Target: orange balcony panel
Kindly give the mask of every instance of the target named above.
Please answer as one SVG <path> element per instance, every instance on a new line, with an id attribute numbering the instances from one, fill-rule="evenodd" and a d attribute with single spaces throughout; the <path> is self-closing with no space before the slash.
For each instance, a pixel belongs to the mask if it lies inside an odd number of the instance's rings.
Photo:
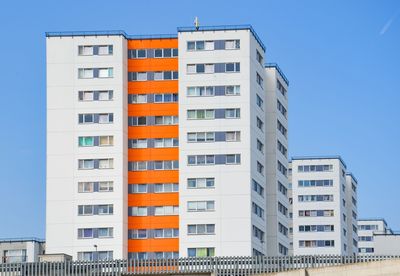
<path id="1" fill-rule="evenodd" d="M 178 183 L 179 181 L 179 174 L 178 170 L 171 170 L 169 171 L 146 171 L 128 172 L 128 183 L 135 183 L 139 184 L 146 183 Z"/>
<path id="2" fill-rule="evenodd" d="M 177 238 L 165 238 L 161 239 L 157 239 L 129 240 L 128 243 L 128 252 L 150 252 L 175 251 L 179 251 L 179 239 Z"/>
<path id="3" fill-rule="evenodd" d="M 128 40 L 128 49 L 146 49 L 165 48 L 178 48 L 178 39 L 176 38 L 160 38 L 158 39 L 140 39 Z"/>
<path id="4" fill-rule="evenodd" d="M 178 105 L 177 103 L 166 103 L 158 104 L 151 103 L 147 104 L 129 104 L 128 107 L 128 116 L 176 116 L 179 114 Z"/>
<path id="5" fill-rule="evenodd" d="M 130 139 L 159 138 L 177 138 L 179 135 L 179 130 L 178 125 L 174 125 L 170 126 L 142 126 L 128 127 L 128 138 Z"/>
<path id="6" fill-rule="evenodd" d="M 158 193 L 136 194 L 129 194 L 128 197 L 128 206 L 175 206 L 179 205 L 179 196 L 177 192 L 173 192 L 175 193 Z"/>
<path id="7" fill-rule="evenodd" d="M 179 152 L 178 148 L 151 148 L 147 149 L 129 149 L 128 152 L 128 161 L 138 161 L 159 160 L 178 160 L 179 156 Z"/>
<path id="8" fill-rule="evenodd" d="M 177 93 L 178 89 L 178 81 L 176 80 L 166 80 L 164 81 L 132 81 L 128 82 L 128 94 L 142 94 L 158 92 L 163 93 Z"/>
<path id="9" fill-rule="evenodd" d="M 146 216 L 144 217 L 128 217 L 128 229 L 147 229 L 168 228 L 179 228 L 179 216 Z"/>
<path id="10" fill-rule="evenodd" d="M 128 59 L 128 72 L 137 72 L 158 71 L 178 71 L 178 59 L 176 58 L 148 58 L 144 59 Z"/>

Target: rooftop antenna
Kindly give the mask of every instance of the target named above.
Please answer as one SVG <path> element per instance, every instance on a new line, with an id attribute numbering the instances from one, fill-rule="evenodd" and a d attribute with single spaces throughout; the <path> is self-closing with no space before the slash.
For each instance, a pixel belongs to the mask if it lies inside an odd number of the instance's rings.
<path id="1" fill-rule="evenodd" d="M 200 25 L 199 27 L 199 21 L 197 15 L 194 20 L 194 25 L 197 31 L 198 30 L 199 30 Z"/>

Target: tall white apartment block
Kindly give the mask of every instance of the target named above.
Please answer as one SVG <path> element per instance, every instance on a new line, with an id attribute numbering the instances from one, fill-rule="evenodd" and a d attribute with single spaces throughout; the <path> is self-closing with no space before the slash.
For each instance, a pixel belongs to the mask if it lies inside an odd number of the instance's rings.
<path id="1" fill-rule="evenodd" d="M 287 185 L 288 81 L 277 65 L 265 65 L 265 47 L 251 26 L 189 27 L 178 28 L 177 34 L 153 36 L 130 36 L 122 32 L 51 33 L 47 35 L 47 227 L 46 231 L 47 253 L 65 253 L 82 260 L 133 258 L 137 259 L 245 255 L 287 255 L 289 246 Z"/>
<path id="2" fill-rule="evenodd" d="M 292 158 L 291 167 L 292 206 L 293 226 L 293 255 L 300 255 L 330 254 L 343 255 L 353 255 L 358 252 L 357 241 L 357 228 L 356 224 L 357 212 L 357 181 L 352 175 L 347 173 L 346 165 L 340 157 L 298 157 Z"/>
<path id="3" fill-rule="evenodd" d="M 375 253 L 375 243 L 374 239 L 376 234 L 382 234 L 384 238 L 385 234 L 393 234 L 392 230 L 388 226 L 385 220 L 381 218 L 373 218 L 371 219 L 358 219 L 357 223 L 358 225 L 358 251 L 360 255 L 366 255 Z"/>
<path id="4" fill-rule="evenodd" d="M 66 253 L 76 259 L 92 259 L 95 251 L 101 259 L 112 258 L 126 258 L 127 238 L 127 160 L 126 156 L 127 132 L 127 40 L 121 35 L 71 36 L 47 37 L 47 160 L 46 253 Z M 97 239 L 82 238 L 89 231 L 95 236 L 93 232 L 97 232 Z"/>
<path id="5" fill-rule="evenodd" d="M 289 220 L 288 181 L 288 89 L 288 80 L 280 69 L 276 64 L 267 64 L 265 68 L 265 79 L 264 83 L 266 96 L 265 101 L 265 110 L 266 144 L 265 155 L 266 177 L 266 199 L 267 205 L 266 209 L 267 225 L 267 254 L 272 256 L 281 255 L 288 255 L 289 243 Z"/>

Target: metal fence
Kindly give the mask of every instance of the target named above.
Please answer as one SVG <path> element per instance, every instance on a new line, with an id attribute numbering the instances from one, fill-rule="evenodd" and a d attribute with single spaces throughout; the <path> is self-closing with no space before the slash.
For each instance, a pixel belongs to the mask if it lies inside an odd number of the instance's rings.
<path id="1" fill-rule="evenodd" d="M 15 263 L 0 264 L 0 276 L 62 276 L 66 275 L 70 276 L 105 275 L 113 276 L 134 275 L 157 275 L 168 274 L 197 275 L 202 274 L 220 276 L 243 276 L 264 273 L 280 272 L 297 269 L 322 267 L 367 262 L 378 261 L 390 259 L 399 259 L 400 256 L 376 256 L 372 255 L 358 256 L 315 255 L 311 256 L 291 256 L 269 257 L 265 256 L 249 257 L 218 257 L 196 258 L 165 259 L 153 260 L 120 260 L 89 262 L 78 261 L 68 262 Z"/>

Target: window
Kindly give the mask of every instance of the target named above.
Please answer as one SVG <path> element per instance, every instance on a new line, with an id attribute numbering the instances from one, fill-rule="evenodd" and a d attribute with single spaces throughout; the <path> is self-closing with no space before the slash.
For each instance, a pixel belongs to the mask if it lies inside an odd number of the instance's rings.
<path id="1" fill-rule="evenodd" d="M 168 93 L 164 94 L 154 94 L 154 103 L 166 103 L 177 102 L 178 100 L 178 94 L 174 93 Z"/>
<path id="2" fill-rule="evenodd" d="M 264 129 L 264 124 L 262 120 L 258 117 L 255 118 L 257 119 L 256 122 L 257 128 L 261 130 L 263 133 Z"/>
<path id="3" fill-rule="evenodd" d="M 188 158 L 188 165 L 202 165 L 211 164 L 215 164 L 215 155 L 189 155 Z"/>
<path id="4" fill-rule="evenodd" d="M 111 45 L 100 45 L 102 46 L 98 46 L 98 55 L 112 55 L 113 53 L 113 46 Z"/>
<path id="5" fill-rule="evenodd" d="M 253 179 L 252 180 L 252 185 L 253 191 L 254 191 L 259 195 L 262 197 L 264 197 L 264 189 L 258 182 Z"/>
<path id="6" fill-rule="evenodd" d="M 187 96 L 192 97 L 213 96 L 215 95 L 215 87 L 213 86 L 199 86 L 197 87 L 187 87 Z"/>
<path id="7" fill-rule="evenodd" d="M 148 212 L 148 208 L 146 207 L 131 207 L 131 216 L 147 216 Z"/>
<path id="8" fill-rule="evenodd" d="M 287 111 L 286 109 L 279 100 L 277 100 L 277 108 L 286 119 Z"/>
<path id="9" fill-rule="evenodd" d="M 299 217 L 330 217 L 334 216 L 334 211 L 332 210 L 299 210 Z"/>
<path id="10" fill-rule="evenodd" d="M 112 238 L 113 236 L 113 228 L 79 228 L 78 231 L 78 239 L 82 239 L 101 238 Z"/>
<path id="11" fill-rule="evenodd" d="M 240 49 L 240 40 L 225 40 L 225 49 Z"/>
<path id="12" fill-rule="evenodd" d="M 148 146 L 148 140 L 146 139 L 130 139 L 128 142 L 128 148 L 147 148 Z"/>
<path id="13" fill-rule="evenodd" d="M 282 153 L 282 156 L 283 154 L 286 158 L 287 156 L 287 149 L 278 139 L 277 141 L 277 147 L 278 151 Z"/>
<path id="14" fill-rule="evenodd" d="M 165 193 L 178 192 L 179 190 L 179 188 L 178 183 L 157 183 L 152 185 L 154 185 L 154 193 Z"/>
<path id="15" fill-rule="evenodd" d="M 99 136 L 99 146 L 112 146 L 113 144 L 113 136 Z"/>
<path id="16" fill-rule="evenodd" d="M 301 187 L 329 187 L 333 186 L 333 180 L 331 179 L 327 179 L 325 180 L 299 180 L 298 182 L 298 186 Z"/>
<path id="17" fill-rule="evenodd" d="M 128 189 L 130 194 L 143 193 L 147 193 L 148 191 L 148 184 L 129 184 Z"/>
<path id="18" fill-rule="evenodd" d="M 95 160 L 93 159 L 81 159 L 80 161 L 79 159 L 79 164 L 78 168 L 81 170 L 86 169 L 94 169 L 95 167 Z"/>
<path id="19" fill-rule="evenodd" d="M 257 227 L 253 225 L 252 228 L 253 237 L 257 238 L 262 244 L 265 240 L 265 233 Z"/>
<path id="20" fill-rule="evenodd" d="M 298 197 L 298 201 L 301 202 L 315 202 L 326 201 L 333 201 L 333 195 L 299 195 Z"/>
<path id="21" fill-rule="evenodd" d="M 177 80 L 178 78 L 178 72 L 176 71 L 156 71 L 154 72 L 150 71 L 148 72 L 128 72 L 128 81 L 152 81 L 173 80 Z"/>
<path id="22" fill-rule="evenodd" d="M 213 201 L 188 201 L 187 203 L 187 207 L 189 212 L 195 212 L 210 211 L 214 211 L 215 209 L 215 202 Z"/>
<path id="23" fill-rule="evenodd" d="M 264 175 L 264 167 L 258 160 L 257 162 L 257 166 L 256 168 L 258 173 L 261 173 L 259 174 Z"/>
<path id="24" fill-rule="evenodd" d="M 78 182 L 78 192 L 81 193 L 104 192 L 112 192 L 113 190 L 113 182 L 111 181 L 101 181 L 99 182 Z"/>
<path id="25" fill-rule="evenodd" d="M 334 247 L 334 240 L 300 240 L 299 243 L 299 247 L 303 248 L 304 247 Z"/>
<path id="26" fill-rule="evenodd" d="M 333 232 L 334 230 L 334 225 L 299 225 L 299 232 Z"/>
<path id="27" fill-rule="evenodd" d="M 257 49 L 256 51 L 256 58 L 257 62 L 259 62 L 263 67 L 263 57 L 259 51 Z"/>
<path id="28" fill-rule="evenodd" d="M 178 139 L 176 138 L 158 138 L 154 139 L 154 147 L 157 148 L 163 148 L 178 147 Z"/>
<path id="29" fill-rule="evenodd" d="M 257 141 L 257 150 L 260 151 L 263 155 L 264 153 L 264 145 L 259 139 L 255 140 Z"/>
<path id="30" fill-rule="evenodd" d="M 106 90 L 102 91 L 78 91 L 78 100 L 81 101 L 108 101 L 113 100 L 113 91 L 111 90 Z"/>
<path id="31" fill-rule="evenodd" d="M 279 172 L 280 172 L 285 176 L 287 176 L 287 168 L 279 161 L 277 161 L 277 167 Z"/>
<path id="32" fill-rule="evenodd" d="M 103 205 L 78 205 L 78 214 L 79 216 L 84 215 L 112 215 L 113 213 L 113 205 L 111 204 L 105 204 Z"/>
<path id="33" fill-rule="evenodd" d="M 277 122 L 277 128 L 282 134 L 282 135 L 286 137 L 287 133 L 287 130 L 278 119 Z"/>
<path id="34" fill-rule="evenodd" d="M 155 116 L 155 125 L 174 125 L 178 124 L 178 116 Z"/>
<path id="35" fill-rule="evenodd" d="M 226 132 L 225 135 L 225 141 L 229 142 L 236 141 L 240 141 L 240 131 L 233 131 L 229 132 Z"/>
<path id="36" fill-rule="evenodd" d="M 187 118 L 190 119 L 214 119 L 215 117 L 215 110 L 213 109 L 205 109 L 207 110 L 202 109 L 200 110 L 188 110 L 187 113 Z"/>
<path id="37" fill-rule="evenodd" d="M 193 189 L 210 188 L 214 188 L 215 186 L 215 178 L 188 178 L 187 181 L 187 186 L 189 189 Z"/>
<path id="38" fill-rule="evenodd" d="M 155 206 L 154 209 L 154 215 L 157 216 L 166 216 L 175 215 L 179 215 L 179 210 L 178 206 Z"/>
<path id="39" fill-rule="evenodd" d="M 187 136 L 188 142 L 214 142 L 215 140 L 215 133 L 213 132 L 190 132 L 192 133 L 188 133 Z"/>
<path id="40" fill-rule="evenodd" d="M 240 95 L 240 86 L 238 85 L 234 85 L 236 86 L 225 86 L 225 95 Z"/>
<path id="41" fill-rule="evenodd" d="M 277 87 L 278 89 L 285 98 L 286 96 L 287 90 L 286 90 L 279 80 L 277 80 Z"/>
<path id="42" fill-rule="evenodd" d="M 252 212 L 257 216 L 264 220 L 264 213 L 265 215 L 264 209 L 257 205 L 256 203 L 252 202 Z"/>
<path id="43" fill-rule="evenodd" d="M 98 169 L 112 169 L 113 167 L 113 159 L 98 159 Z"/>
<path id="44" fill-rule="evenodd" d="M 288 237 L 288 228 L 283 225 L 280 223 L 278 223 L 278 229 L 280 233 L 287 237 Z"/>
<path id="45" fill-rule="evenodd" d="M 240 118 L 240 109 L 238 108 L 235 108 L 231 109 L 225 109 L 225 118 Z"/>
<path id="46" fill-rule="evenodd" d="M 78 78 L 81 79 L 87 79 L 94 78 L 94 70 L 89 68 L 85 69 L 87 68 L 80 68 L 78 71 Z"/>
<path id="47" fill-rule="evenodd" d="M 178 169 L 178 162 L 176 161 L 172 161 L 167 160 L 163 161 L 154 161 L 154 170 L 174 170 Z"/>
<path id="48" fill-rule="evenodd" d="M 333 169 L 333 165 L 305 165 L 303 166 L 298 166 L 298 172 L 315 172 L 332 171 Z"/>
<path id="49" fill-rule="evenodd" d="M 278 189 L 283 195 L 287 196 L 287 189 L 279 180 L 278 182 Z"/>
<path id="50" fill-rule="evenodd" d="M 286 247 L 279 243 L 279 253 L 282 255 L 287 256 L 289 251 L 290 250 Z"/>
<path id="51" fill-rule="evenodd" d="M 132 229 L 128 230 L 128 238 L 131 239 L 146 239 L 148 236 L 148 230 L 144 229 Z"/>
<path id="52" fill-rule="evenodd" d="M 79 124 L 83 124 L 100 123 L 100 124 L 107 123 L 113 123 L 113 113 L 102 113 L 100 114 L 79 114 L 78 117 L 78 122 Z"/>
<path id="53" fill-rule="evenodd" d="M 284 215 L 286 218 L 288 215 L 288 208 L 282 204 L 282 203 L 278 201 L 278 211 Z"/>
<path id="54" fill-rule="evenodd" d="M 176 160 L 163 160 L 161 161 L 152 161 L 146 162 L 148 161 L 143 161 L 129 162 L 128 165 L 128 170 L 130 171 L 134 171 L 155 170 L 177 170 L 179 166 L 179 162 Z"/>
<path id="55" fill-rule="evenodd" d="M 79 147 L 89 147 L 94 146 L 94 137 L 79 137 Z"/>
<path id="56" fill-rule="evenodd" d="M 187 227 L 187 231 L 188 235 L 208 235 L 215 234 L 215 224 L 189 224 Z"/>
<path id="57" fill-rule="evenodd" d="M 264 102 L 261 97 L 257 94 L 256 95 L 256 102 L 257 106 L 259 106 L 262 111 L 263 109 L 263 102 Z"/>
<path id="58" fill-rule="evenodd" d="M 240 72 L 240 63 L 236 63 L 232 62 L 230 63 L 226 63 L 206 64 L 187 64 L 186 69 L 187 74 L 211 73 Z"/>
<path id="59" fill-rule="evenodd" d="M 91 252 L 93 251 L 90 251 L 86 252 L 78 252 L 78 260 L 85 261 L 100 261 L 113 260 L 113 251 L 99 251 Z"/>
<path id="60" fill-rule="evenodd" d="M 256 76 L 256 81 L 263 89 L 263 79 L 259 74 L 257 71 Z"/>
<path id="61" fill-rule="evenodd" d="M 94 46 L 86 45 L 88 46 L 78 46 L 78 55 L 83 56 L 89 56 L 94 55 Z"/>
<path id="62" fill-rule="evenodd" d="M 197 258 L 206 257 L 210 257 L 215 256 L 215 248 L 188 248 L 188 257 L 199 257 Z"/>
<path id="63" fill-rule="evenodd" d="M 99 68 L 98 71 L 98 78 L 112 78 L 113 76 L 113 68 Z"/>
<path id="64" fill-rule="evenodd" d="M 175 228 L 165 228 L 163 229 L 154 229 L 154 238 L 175 238 L 179 237 L 179 229 Z"/>

